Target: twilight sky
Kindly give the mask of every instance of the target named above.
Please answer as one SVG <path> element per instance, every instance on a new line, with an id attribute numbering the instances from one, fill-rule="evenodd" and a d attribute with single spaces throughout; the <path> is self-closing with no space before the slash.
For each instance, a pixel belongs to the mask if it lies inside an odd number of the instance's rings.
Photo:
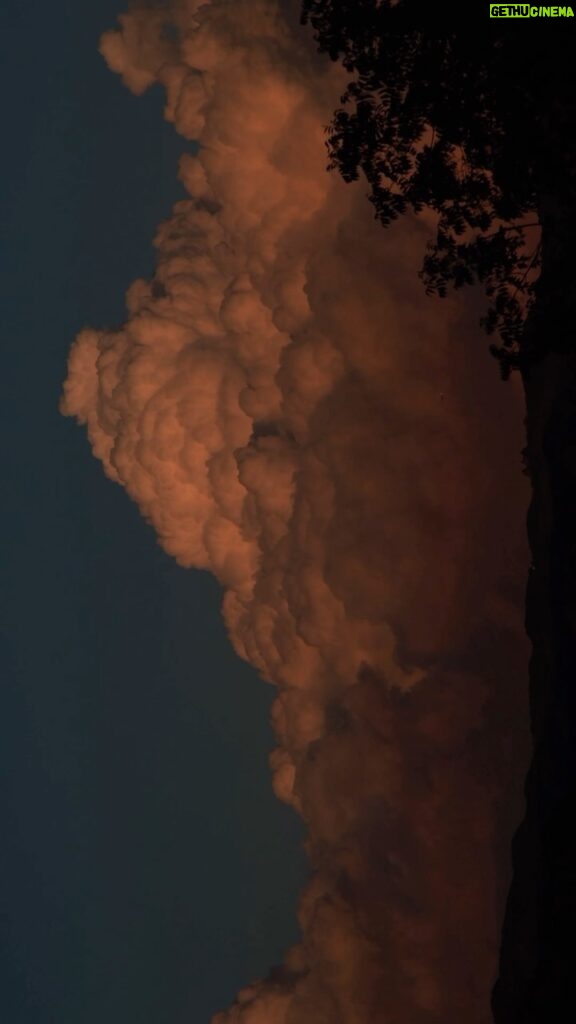
<path id="1" fill-rule="evenodd" d="M 185 143 L 163 119 L 160 89 L 137 101 L 107 69 L 98 51 L 98 35 L 116 22 L 117 6 L 108 0 L 26 5 L 10 0 L 2 7 L 4 131 L 13 141 L 3 161 L 3 429 L 4 443 L 2 637 L 0 704 L 0 793 L 3 837 L 0 846 L 0 1017 L 10 1024 L 87 1024 L 203 1020 L 233 997 L 245 979 L 264 972 L 296 936 L 296 895 L 305 873 L 298 819 L 273 796 L 266 760 L 274 742 L 267 718 L 273 692 L 232 651 L 219 616 L 219 589 L 211 575 L 184 571 L 160 549 L 135 507 L 101 472 L 77 426 L 57 412 L 67 352 L 75 333 L 88 322 L 118 323 L 124 315 L 124 291 L 134 274 L 149 274 L 153 267 L 151 242 L 157 223 L 183 193 L 174 168 Z"/>
<path id="2" fill-rule="evenodd" d="M 142 1 L 103 42 L 100 57 L 97 38 L 116 23 L 117 7 L 11 13 L 15 69 L 2 68 L 14 97 L 14 165 L 8 209 L 10 380 L 4 410 L 11 439 L 8 526 L 12 567 L 5 615 L 10 685 L 2 692 L 8 844 L 3 851 L 11 1021 L 177 1021 L 217 1019 L 218 1024 L 371 1024 L 389 1014 L 399 1024 L 485 1024 L 524 772 L 526 644 L 520 628 L 527 545 L 518 532 L 528 492 L 520 471 L 521 406 L 513 385 L 502 387 L 469 303 L 427 301 L 416 276 L 428 225 L 409 221 L 385 233 L 373 220 L 362 189 L 326 175 L 322 130 L 341 91 L 342 73 L 315 54 L 291 0 L 173 0 L 158 7 Z M 298 824 L 288 803 L 304 818 L 312 879 L 307 885 Z M 28 32 L 30 75 L 22 77 L 19 46 Z M 279 689 L 271 709 L 272 694 L 246 662 Z M 304 934 L 297 946 L 296 907 Z"/>

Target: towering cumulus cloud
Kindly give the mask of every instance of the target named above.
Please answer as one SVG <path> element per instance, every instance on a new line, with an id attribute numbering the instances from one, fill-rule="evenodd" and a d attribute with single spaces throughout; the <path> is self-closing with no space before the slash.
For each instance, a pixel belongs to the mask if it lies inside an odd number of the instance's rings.
<path id="1" fill-rule="evenodd" d="M 278 746 L 270 758 L 275 792 L 304 816 L 312 873 L 299 910 L 303 940 L 269 976 L 241 992 L 234 1007 L 216 1016 L 218 1024 L 474 1024 L 489 1020 L 489 992 L 495 969 L 510 836 L 519 797 L 514 744 L 523 739 L 526 656 L 519 629 L 524 547 L 518 531 L 525 495 L 520 471 L 521 417 L 512 385 L 504 388 L 458 306 L 426 299 L 416 275 L 427 233 L 425 224 L 405 222 L 386 232 L 375 224 L 363 190 L 327 173 L 323 130 L 343 88 L 342 72 L 316 55 L 311 40 L 298 26 L 297 9 L 273 0 L 174 0 L 162 6 L 136 5 L 100 43 L 106 61 L 136 94 L 158 81 L 166 88 L 166 116 L 185 138 L 199 142 L 198 156 L 184 155 L 179 172 L 190 198 L 178 203 L 156 236 L 157 268 L 152 281 L 137 280 L 128 290 L 128 319 L 118 331 L 83 330 L 72 347 L 61 410 L 87 425 L 90 441 L 108 476 L 122 484 L 157 531 L 162 545 L 184 566 L 211 569 L 224 588 L 223 612 L 234 648 L 278 688 L 272 716 Z"/>

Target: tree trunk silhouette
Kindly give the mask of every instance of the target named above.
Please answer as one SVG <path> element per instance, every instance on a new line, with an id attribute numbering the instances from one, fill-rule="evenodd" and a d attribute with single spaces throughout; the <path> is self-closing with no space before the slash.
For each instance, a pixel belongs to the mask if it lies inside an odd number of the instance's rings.
<path id="1" fill-rule="evenodd" d="M 533 757 L 525 788 L 527 810 L 513 842 L 513 875 L 503 927 L 499 978 L 492 993 L 495 1024 L 541 1024 L 546 1020 L 576 1019 L 576 987 L 574 974 L 576 946 L 576 351 L 574 324 L 575 263 L 573 245 L 576 212 L 557 196 L 545 196 L 541 208 L 543 257 L 538 299 L 527 327 L 526 348 L 536 359 L 524 369 L 528 463 L 532 480 L 532 495 L 527 522 L 532 561 L 526 594 L 526 629 L 531 640 L 530 689 Z"/>

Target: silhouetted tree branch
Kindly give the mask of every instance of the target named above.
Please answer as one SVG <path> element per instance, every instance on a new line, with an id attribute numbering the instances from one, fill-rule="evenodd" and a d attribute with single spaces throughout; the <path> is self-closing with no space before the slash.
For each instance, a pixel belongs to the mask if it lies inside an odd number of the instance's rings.
<path id="1" fill-rule="evenodd" d="M 487 8 L 474 16 L 471 9 L 456 27 L 414 0 L 303 0 L 302 22 L 312 24 L 319 50 L 344 64 L 352 77 L 327 132 L 330 169 L 338 169 L 345 181 L 366 177 L 376 217 L 386 226 L 405 212 L 433 211 L 437 219 L 436 236 L 425 251 L 421 275 L 427 291 L 444 297 L 450 285 L 457 289 L 469 284 L 482 283 L 489 302 L 481 323 L 489 335 L 498 331 L 502 344 L 490 346 L 505 376 L 556 341 L 536 329 L 534 306 L 565 306 L 568 295 L 574 308 L 572 285 L 562 288 L 559 274 L 573 235 L 552 243 L 547 196 L 573 207 L 572 191 L 576 154 L 573 125 L 576 111 L 575 64 L 571 51 L 570 35 L 562 21 L 531 22 L 520 37 L 517 23 L 489 19 Z M 534 240 L 534 227 L 543 229 L 542 245 Z M 548 272 L 543 274 L 543 259 L 549 262 Z"/>

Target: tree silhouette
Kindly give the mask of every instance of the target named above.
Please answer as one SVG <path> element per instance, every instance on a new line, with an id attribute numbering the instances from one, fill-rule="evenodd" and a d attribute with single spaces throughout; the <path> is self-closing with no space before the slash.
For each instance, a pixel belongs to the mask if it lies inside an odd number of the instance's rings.
<path id="1" fill-rule="evenodd" d="M 301 21 L 312 25 L 319 50 L 342 62 L 352 77 L 328 130 L 329 169 L 338 169 L 347 182 L 365 174 L 376 216 L 385 227 L 406 211 L 432 210 L 437 218 L 436 236 L 425 253 L 421 273 L 427 292 L 444 296 L 448 288 L 481 282 L 489 301 L 481 322 L 488 334 L 499 332 L 501 344 L 490 349 L 499 358 L 503 377 L 566 338 L 561 326 L 574 306 L 567 254 L 573 250 L 573 189 L 576 152 L 574 133 L 576 66 L 572 56 L 571 34 L 563 20 L 523 23 L 489 18 L 487 6 L 475 19 L 469 10 L 457 26 L 413 0 L 303 0 Z"/>
<path id="2" fill-rule="evenodd" d="M 511 847 L 514 870 L 503 927 L 499 974 L 491 998 L 496 1024 L 540 1024 L 544 1020 L 576 1019 L 576 991 L 573 965 L 576 929 L 576 850 L 574 820 L 576 788 L 576 344 L 576 57 L 572 54 L 576 20 L 563 18 L 521 21 L 489 18 L 488 8 L 466 6 L 460 23 L 435 5 L 408 0 L 303 0 L 301 21 L 312 25 L 319 50 L 342 62 L 352 77 L 327 130 L 330 169 L 337 169 L 347 182 L 365 175 L 376 216 L 385 227 L 405 213 L 433 212 L 437 233 L 425 252 L 421 274 L 428 292 L 445 296 L 447 288 L 482 283 L 488 300 L 482 323 L 488 333 L 499 332 L 500 344 L 491 346 L 505 380 L 513 369 L 521 370 L 526 399 L 524 470 L 530 475 L 532 494 L 527 523 L 532 558 L 526 593 L 526 629 L 532 643 L 529 678 L 533 757 L 525 788 L 526 810 Z"/>

